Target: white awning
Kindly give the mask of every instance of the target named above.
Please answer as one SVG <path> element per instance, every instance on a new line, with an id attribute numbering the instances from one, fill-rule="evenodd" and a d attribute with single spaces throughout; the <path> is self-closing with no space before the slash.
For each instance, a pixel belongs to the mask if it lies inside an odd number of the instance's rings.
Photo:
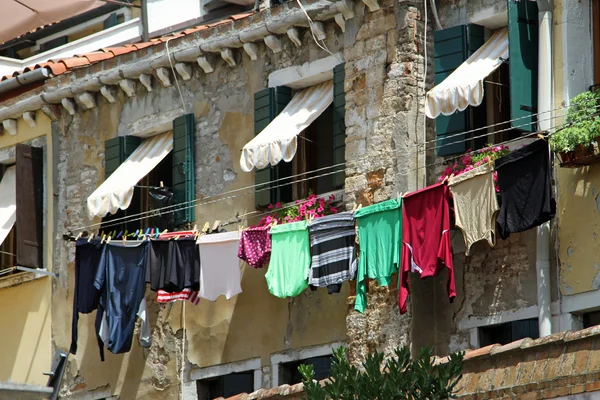
<path id="1" fill-rule="evenodd" d="M 503 28 L 493 34 L 491 38 L 452 73 L 442 82 L 426 93 L 425 113 L 430 118 L 437 118 L 440 114 L 450 115 L 457 111 L 462 111 L 469 106 L 478 106 L 482 103 L 484 94 L 484 79 L 500 66 L 504 60 L 508 59 L 509 51 L 508 28 Z"/>
<path id="2" fill-rule="evenodd" d="M 333 101 L 333 81 L 329 81 L 304 89 L 296 93 L 290 102 L 276 118 L 259 134 L 243 147 L 240 162 L 241 169 L 249 173 L 253 168 L 261 169 L 271 165 L 277 165 L 282 159 L 287 162 L 291 161 L 296 153 L 297 145 L 297 136 L 322 114 Z"/>
<path id="3" fill-rule="evenodd" d="M 7 168 L 0 183 L 0 244 L 2 244 L 10 232 L 16 220 L 16 171 L 15 166 Z"/>
<path id="4" fill-rule="evenodd" d="M 172 132 L 168 132 L 144 140 L 140 146 L 89 196 L 87 200 L 88 212 L 90 219 L 96 216 L 103 217 L 109 213 L 114 214 L 120 209 L 124 210 L 128 208 L 132 199 L 135 185 L 150 172 L 171 152 L 173 145 Z"/>

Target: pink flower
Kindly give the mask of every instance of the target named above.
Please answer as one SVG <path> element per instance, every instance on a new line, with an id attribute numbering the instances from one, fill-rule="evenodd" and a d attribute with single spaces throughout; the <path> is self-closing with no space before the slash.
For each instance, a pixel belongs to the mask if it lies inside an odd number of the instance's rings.
<path id="1" fill-rule="evenodd" d="M 335 213 L 334 214 L 338 212 L 338 209 L 334 207 L 330 207 L 330 209 L 331 213 Z"/>
<path id="2" fill-rule="evenodd" d="M 282 206 L 281 202 L 278 202 L 275 204 L 275 208 L 281 208 Z"/>
<path id="3" fill-rule="evenodd" d="M 335 199 L 335 194 L 334 196 L 333 194 L 329 196 L 329 201 L 334 201 Z"/>
<path id="4" fill-rule="evenodd" d="M 299 205 L 303 202 L 300 200 L 296 200 L 296 204 Z"/>
<path id="5" fill-rule="evenodd" d="M 268 209 L 273 209 L 274 208 L 273 204 L 269 204 Z"/>
<path id="6" fill-rule="evenodd" d="M 317 210 L 318 213 L 322 213 L 324 210 L 323 206 L 322 205 L 318 207 Z"/>

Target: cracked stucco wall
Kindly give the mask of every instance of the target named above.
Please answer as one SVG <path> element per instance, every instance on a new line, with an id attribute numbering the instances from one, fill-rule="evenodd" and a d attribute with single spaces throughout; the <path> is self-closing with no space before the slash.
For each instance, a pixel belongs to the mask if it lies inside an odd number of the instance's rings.
<path id="1" fill-rule="evenodd" d="M 559 261 L 559 286 L 561 294 L 566 296 L 580 294 L 600 289 L 600 166 L 596 164 L 588 167 L 570 169 L 556 167 L 557 188 L 557 205 L 558 237 L 556 243 Z M 555 107 L 568 106 L 571 98 L 582 92 L 586 91 L 593 83 L 593 63 L 590 2 L 586 0 L 575 2 L 564 0 L 554 0 L 554 40 L 557 45 L 554 55 L 555 99 Z M 558 111 L 556 124 L 563 123 L 562 115 L 566 111 Z M 581 57 L 581 54 L 589 54 L 589 57 Z"/>

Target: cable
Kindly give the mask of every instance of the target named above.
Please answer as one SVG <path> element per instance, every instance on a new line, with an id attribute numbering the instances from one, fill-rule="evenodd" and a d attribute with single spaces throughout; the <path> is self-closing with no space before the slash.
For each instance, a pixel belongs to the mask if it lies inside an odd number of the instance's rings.
<path id="1" fill-rule="evenodd" d="M 178 80 L 176 72 L 175 72 L 169 48 L 169 41 L 174 39 L 177 37 L 172 37 L 166 40 L 166 51 L 171 68 L 175 81 L 182 103 L 182 107 L 185 113 L 187 114 L 187 110 L 183 96 Z"/>
<path id="2" fill-rule="evenodd" d="M 314 32 L 314 23 L 308 14 L 306 10 L 302 4 L 300 0 L 296 0 L 299 6 L 305 15 L 308 21 L 312 37 L 315 42 L 320 48 L 336 58 L 341 64 L 345 61 L 337 55 L 331 52 L 327 47 L 324 40 L 323 41 L 322 39 L 320 44 L 319 41 Z"/>
<path id="3" fill-rule="evenodd" d="M 105 225 L 105 227 L 114 226 L 127 221 L 133 221 L 143 219 L 156 212 L 174 208 L 178 208 L 168 212 L 168 213 L 190 208 L 187 204 L 193 203 L 198 206 L 218 202 L 235 198 L 240 196 L 228 196 L 230 197 L 221 198 L 209 202 L 199 203 L 198 202 L 205 199 L 197 199 L 187 202 L 161 208 L 109 221 L 113 224 Z M 400 173 L 400 175 L 408 175 L 409 172 L 417 170 L 442 163 L 447 163 L 449 160 L 458 158 L 468 154 L 473 154 L 480 150 L 464 153 L 452 158 L 445 158 L 431 164 L 427 164 L 421 167 L 405 170 L 405 173 Z M 330 175 L 342 172 L 338 170 L 328 173 L 291 182 L 277 186 L 254 190 L 249 193 L 254 193 L 275 188 L 289 185 L 308 180 Z M 344 165 L 352 164 L 354 162 L 359 163 L 361 159 L 349 162 L 341 163 L 327 167 L 312 171 L 307 171 L 293 176 L 271 181 L 275 182 L 283 180 L 288 180 L 296 176 L 307 175 L 314 172 L 338 167 Z M 258 184 L 208 197 L 209 198 L 222 196 L 228 193 L 232 193 L 267 185 L 268 182 Z M 539 133 L 543 133 L 546 131 L 538 131 L 524 135 L 520 137 L 495 144 L 499 145 L 512 142 Z M 79 230 L 92 227 L 101 226 L 102 222 L 85 226 L 74 228 L 72 230 Z M 373 158 L 366 155 L 362 160 Z M 131 218 L 142 215 L 142 218 L 133 219 Z M 558 118 L 560 116 L 556 116 L 548 119 L 549 120 Z M 564 123 L 563 128 L 569 125 Z M 385 152 L 395 152 L 389 150 Z"/>
<path id="4" fill-rule="evenodd" d="M 435 0 L 429 0 L 431 1 L 431 5 L 432 11 L 436 24 L 438 30 L 443 30 L 443 28 L 440 22 L 439 17 L 437 12 L 437 8 L 435 2 Z"/>

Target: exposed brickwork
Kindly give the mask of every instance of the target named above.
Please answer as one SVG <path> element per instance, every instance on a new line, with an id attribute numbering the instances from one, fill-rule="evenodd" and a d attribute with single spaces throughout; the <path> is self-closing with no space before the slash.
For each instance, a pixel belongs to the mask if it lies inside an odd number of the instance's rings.
<path id="1" fill-rule="evenodd" d="M 503 346 L 494 345 L 466 353 L 463 371 L 463 377 L 458 386 L 458 398 L 466 400 L 503 398 L 516 396 L 521 399 L 548 399 L 575 394 L 600 390 L 600 327 L 593 327 L 582 331 L 557 334 L 541 339 L 520 341 Z"/>
<path id="2" fill-rule="evenodd" d="M 407 150 L 411 151 L 423 128 L 417 117 L 420 105 L 417 98 L 423 94 L 423 63 L 421 35 L 423 28 L 421 2 L 406 1 L 400 2 L 380 1 L 381 9 L 373 13 L 366 12 L 355 17 L 356 23 L 362 22 L 354 36 L 347 29 L 346 42 L 354 42 L 345 48 L 346 72 L 346 158 L 349 162 L 345 184 L 346 196 L 350 209 L 355 204 L 368 205 L 389 199 L 396 192 L 417 189 L 408 171 L 415 170 L 415 157 L 406 156 Z M 368 281 L 368 305 L 364 315 L 354 311 L 354 297 L 348 298 L 347 334 L 349 338 L 349 357 L 352 363 L 359 364 L 369 351 L 378 350 L 390 355 L 395 347 L 410 344 L 411 313 L 399 316 L 397 283 L 392 283 L 389 288 L 380 288 L 375 281 Z"/>

